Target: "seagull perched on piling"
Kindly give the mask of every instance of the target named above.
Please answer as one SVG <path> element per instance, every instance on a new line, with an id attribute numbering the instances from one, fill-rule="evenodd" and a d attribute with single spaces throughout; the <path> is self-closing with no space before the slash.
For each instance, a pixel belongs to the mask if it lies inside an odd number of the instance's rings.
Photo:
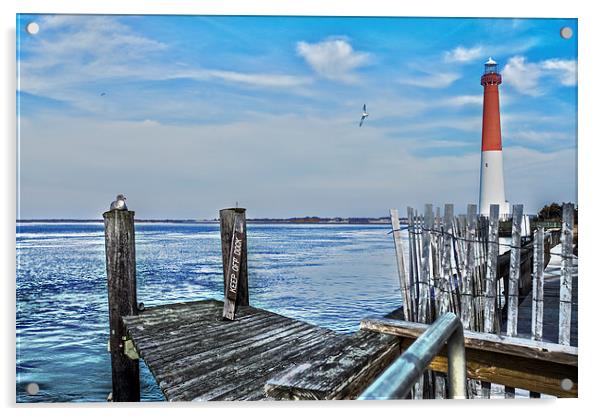
<path id="1" fill-rule="evenodd" d="M 126 198 L 123 194 L 119 194 L 116 196 L 116 200 L 112 202 L 110 206 L 110 210 L 127 210 L 127 207 L 125 203 Z"/>
<path id="2" fill-rule="evenodd" d="M 368 115 L 366 108 L 366 104 L 363 105 L 363 110 L 361 119 L 359 125 L 359 127 L 361 127 L 366 117 L 368 117 L 369 113 Z"/>

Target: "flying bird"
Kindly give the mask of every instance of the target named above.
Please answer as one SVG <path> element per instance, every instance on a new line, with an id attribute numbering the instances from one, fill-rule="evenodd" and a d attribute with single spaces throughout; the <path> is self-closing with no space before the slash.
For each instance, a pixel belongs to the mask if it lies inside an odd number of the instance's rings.
<path id="1" fill-rule="evenodd" d="M 363 110 L 361 119 L 359 125 L 361 127 L 364 121 L 369 114 L 367 112 L 366 108 L 366 104 L 363 105 Z"/>
<path id="2" fill-rule="evenodd" d="M 103 92 L 99 95 L 101 96 L 105 96 L 106 94 L 107 93 Z"/>
<path id="3" fill-rule="evenodd" d="M 110 206 L 110 210 L 127 210 L 127 207 L 125 203 L 126 198 L 123 194 L 119 194 L 116 196 L 116 200 L 112 202 Z"/>

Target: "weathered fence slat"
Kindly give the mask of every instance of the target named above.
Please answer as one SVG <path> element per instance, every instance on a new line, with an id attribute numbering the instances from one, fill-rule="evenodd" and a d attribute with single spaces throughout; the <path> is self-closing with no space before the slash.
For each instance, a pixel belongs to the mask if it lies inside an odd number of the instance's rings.
<path id="1" fill-rule="evenodd" d="M 531 335 L 533 340 L 541 341 L 543 334 L 543 322 L 544 290 L 544 238 L 545 230 L 542 228 L 538 228 L 535 233 L 534 238 L 534 266 L 532 290 L 532 326 Z"/>
<path id="2" fill-rule="evenodd" d="M 499 254 L 498 236 L 499 218 L 499 205 L 491 203 L 490 207 L 489 228 L 488 251 L 487 267 L 485 285 L 484 308 L 484 331 L 488 333 L 492 333 L 494 329 L 495 318 L 496 310 L 495 306 L 497 282 L 497 261 Z"/>
<path id="3" fill-rule="evenodd" d="M 425 208 L 422 237 L 422 255 L 420 281 L 420 292 L 418 316 L 418 321 L 422 323 L 429 323 L 431 318 L 430 309 L 430 295 L 429 291 L 430 265 L 430 245 L 431 235 L 430 231 L 433 227 L 433 212 L 431 204 L 426 204 Z"/>
<path id="4" fill-rule="evenodd" d="M 452 290 L 453 284 L 453 278 L 451 266 L 451 246 L 452 242 L 451 237 L 453 230 L 452 224 L 454 207 L 453 204 L 445 204 L 444 210 L 443 237 L 442 262 L 442 274 L 441 278 L 442 298 L 440 305 L 439 316 L 450 310 L 457 314 L 458 311 L 454 299 Z"/>
<path id="5" fill-rule="evenodd" d="M 574 207 L 573 203 L 563 204 L 563 216 L 561 242 L 562 246 L 560 289 L 559 320 L 559 343 L 565 345 L 570 345 L 571 312 L 572 290 L 573 258 L 573 237 L 574 215 Z"/>
<path id="6" fill-rule="evenodd" d="M 499 205 L 495 204 L 490 204 L 488 245 L 487 250 L 487 265 L 485 277 L 485 292 L 481 299 L 483 299 L 483 330 L 487 333 L 493 333 L 496 319 L 496 309 L 497 269 L 497 261 L 499 254 L 498 234 L 499 226 Z M 483 397 L 490 398 L 491 383 L 483 381 L 481 384 L 481 393 Z"/>
<path id="7" fill-rule="evenodd" d="M 518 311 L 518 297 L 519 283 L 521 268 L 521 247 L 521 230 L 523 209 L 523 205 L 513 205 L 512 216 L 512 232 L 509 277 L 508 291 L 507 320 L 507 335 L 513 337 L 517 337 Z M 506 386 L 505 389 L 505 398 L 515 398 L 515 388 Z"/>
<path id="8" fill-rule="evenodd" d="M 521 264 L 521 227 L 522 221 L 523 205 L 514 205 L 512 215 L 512 232 L 511 253 L 508 294 L 507 333 L 508 336 L 517 336 L 518 312 L 518 295 Z"/>
<path id="9" fill-rule="evenodd" d="M 392 231 L 394 242 L 397 261 L 397 265 L 400 284 L 400 288 L 402 297 L 404 317 L 405 320 L 411 320 L 413 315 L 412 310 L 412 302 L 409 289 L 410 286 L 408 277 L 406 271 L 401 233 L 400 227 L 399 214 L 397 209 L 391 209 L 390 211 Z"/>

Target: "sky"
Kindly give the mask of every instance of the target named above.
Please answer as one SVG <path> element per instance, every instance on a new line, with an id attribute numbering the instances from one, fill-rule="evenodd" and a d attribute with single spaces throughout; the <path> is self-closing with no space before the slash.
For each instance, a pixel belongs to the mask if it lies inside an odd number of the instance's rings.
<path id="1" fill-rule="evenodd" d="M 117 193 L 124 193 L 137 218 L 209 219 L 217 217 L 219 209 L 236 205 L 247 208 L 249 218 L 306 216 L 387 216 L 389 208 L 423 207 L 425 203 L 456 203 L 456 212 L 465 212 L 467 203 L 478 203 L 483 86 L 479 85 L 484 63 L 491 55 L 499 64 L 503 78 L 500 94 L 506 197 L 511 204 L 522 203 L 529 214 L 552 202 L 577 201 L 577 20 L 573 19 L 350 18 L 337 17 L 17 15 L 18 208 L 18 218 L 100 218 Z M 30 36 L 24 29 L 33 20 L 39 25 L 39 33 Z M 565 40 L 558 34 L 565 25 L 573 29 L 573 37 Z M 370 114 L 361 128 L 358 123 L 365 103 Z"/>

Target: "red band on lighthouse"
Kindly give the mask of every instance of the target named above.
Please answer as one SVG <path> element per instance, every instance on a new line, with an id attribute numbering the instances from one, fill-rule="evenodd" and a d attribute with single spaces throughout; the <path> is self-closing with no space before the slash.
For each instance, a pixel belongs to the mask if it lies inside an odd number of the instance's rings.
<path id="1" fill-rule="evenodd" d="M 483 75 L 481 82 L 484 87 L 483 116 L 482 133 L 482 151 L 502 151 L 499 100 L 499 94 L 498 85 L 501 84 L 501 77 L 498 73 Z"/>

